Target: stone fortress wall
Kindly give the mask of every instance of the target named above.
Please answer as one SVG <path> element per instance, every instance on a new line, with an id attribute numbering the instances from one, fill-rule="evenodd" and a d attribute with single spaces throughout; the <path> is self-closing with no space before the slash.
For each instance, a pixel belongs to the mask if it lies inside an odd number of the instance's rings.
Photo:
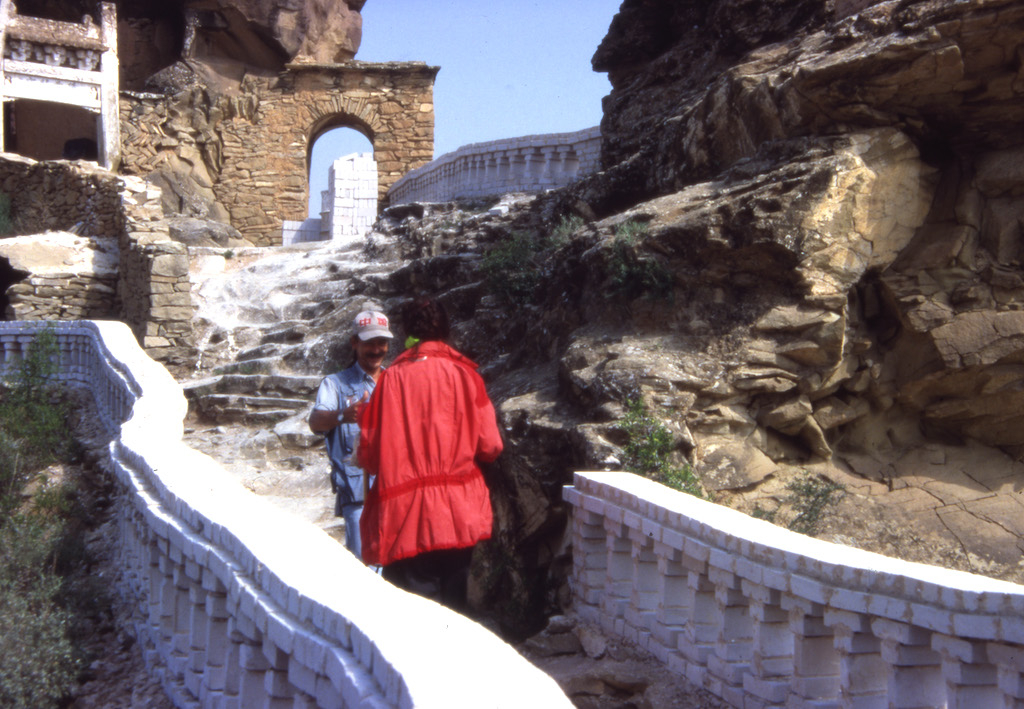
<path id="1" fill-rule="evenodd" d="M 139 178 L 119 177 L 103 169 L 60 161 L 39 162 L 6 153 L 0 160 L 0 190 L 11 197 L 11 211 L 23 232 L 44 235 L 0 240 L 0 253 L 15 270 L 24 269 L 25 278 L 7 289 L 7 317 L 20 320 L 124 319 L 153 358 L 169 363 L 185 363 L 194 357 L 188 247 L 171 239 L 161 218 L 160 192 Z M 44 247 L 48 254 L 34 254 L 33 244 Z"/>
<path id="2" fill-rule="evenodd" d="M 600 168 L 601 127 L 593 127 L 576 132 L 534 135 L 465 145 L 410 172 L 394 183 L 388 194 L 388 203 L 394 205 L 416 201 L 441 202 L 459 198 L 478 198 L 518 192 L 540 192 L 564 186 Z"/>
<path id="3" fill-rule="evenodd" d="M 301 707 L 305 709 L 463 707 L 572 709 L 558 685 L 490 631 L 453 611 L 390 585 L 319 529 L 248 490 L 229 471 L 182 441 L 186 401 L 181 388 L 165 369 L 146 356 L 123 323 L 82 321 L 49 324 L 0 322 L 0 374 L 23 357 L 32 338 L 45 327 L 53 328 L 60 350 L 60 377 L 68 386 L 85 387 L 95 399 L 98 422 L 110 437 L 109 464 L 116 486 L 116 525 L 110 525 L 121 573 L 111 584 L 133 611 L 130 626 L 151 668 L 176 706 L 227 709 Z"/>
<path id="4" fill-rule="evenodd" d="M 278 76 L 248 76 L 242 81 L 239 94 L 212 102 L 204 91 L 183 92 L 171 97 L 122 92 L 123 173 L 143 176 L 168 171 L 187 177 L 179 181 L 183 208 L 191 201 L 199 215 L 227 221 L 256 246 L 280 245 L 284 221 L 304 221 L 307 214 L 308 170 L 315 138 L 334 127 L 347 126 L 362 131 L 372 143 L 378 174 L 378 198 L 383 200 L 389 187 L 407 171 L 428 161 L 433 154 L 433 82 L 437 69 L 419 62 L 378 64 L 353 61 L 334 65 L 290 65 Z"/>

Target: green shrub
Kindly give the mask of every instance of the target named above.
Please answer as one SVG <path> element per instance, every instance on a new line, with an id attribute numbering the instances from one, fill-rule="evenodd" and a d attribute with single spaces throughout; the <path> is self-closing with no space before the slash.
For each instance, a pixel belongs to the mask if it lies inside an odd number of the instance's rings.
<path id="1" fill-rule="evenodd" d="M 786 526 L 793 531 L 813 536 L 819 531 L 823 516 L 827 509 L 837 504 L 845 494 L 845 488 L 833 481 L 804 472 L 801 476 L 789 482 L 786 487 L 791 493 L 786 501 L 795 514 Z"/>
<path id="2" fill-rule="evenodd" d="M 24 466 L 19 442 L 8 435 L 6 431 L 0 428 L 0 530 L 4 522 L 21 504 L 21 491 L 29 479 L 28 469 Z"/>
<path id="3" fill-rule="evenodd" d="M 8 373 L 0 402 L 0 706 L 16 708 L 57 708 L 75 682 L 80 664 L 71 636 L 72 614 L 66 609 L 83 595 L 65 588 L 59 571 L 81 561 L 84 550 L 80 535 L 69 534 L 65 523 L 78 503 L 67 487 L 49 482 L 39 471 L 58 458 L 70 458 L 76 447 L 66 424 L 67 404 L 55 388 L 59 351 L 54 331 L 45 328 L 36 335 L 22 361 Z M 41 482 L 35 497 L 30 500 L 25 493 L 26 484 L 36 476 Z"/>
<path id="4" fill-rule="evenodd" d="M 790 530 L 814 537 L 819 531 L 826 511 L 837 504 L 845 494 L 845 487 L 836 483 L 805 471 L 799 476 L 786 483 L 788 494 L 782 498 L 774 509 L 766 509 L 758 502 L 751 513 L 753 517 L 784 526 Z"/>
<path id="5" fill-rule="evenodd" d="M 631 219 L 617 225 L 615 229 L 615 235 L 617 240 L 630 244 L 634 244 L 640 237 L 647 234 L 649 230 L 649 224 L 644 221 Z"/>
<path id="6" fill-rule="evenodd" d="M 56 337 L 50 328 L 39 331 L 27 349 L 27 354 L 8 376 L 0 405 L 0 428 L 15 444 L 21 464 L 27 468 L 41 468 L 56 460 L 68 460 L 74 456 L 75 446 L 66 425 L 68 407 L 56 388 L 59 359 L 59 349 Z"/>
<path id="7" fill-rule="evenodd" d="M 572 234 L 584 225 L 584 221 L 581 217 L 573 215 L 564 215 L 548 236 L 545 246 L 552 250 L 558 249 L 569 241 Z"/>
<path id="8" fill-rule="evenodd" d="M 533 302 L 540 282 L 540 270 L 534 258 L 538 250 L 535 237 L 529 233 L 518 231 L 512 233 L 511 237 L 490 250 L 485 256 L 481 268 L 489 291 L 506 301 L 515 304 L 527 304 Z"/>
<path id="9" fill-rule="evenodd" d="M 671 297 L 673 281 L 671 272 L 659 261 L 651 257 L 643 258 L 639 255 L 636 245 L 640 237 L 648 232 L 648 223 L 630 220 L 618 225 L 610 249 L 608 264 L 608 297 L 622 297 L 631 300 L 643 295 L 652 299 Z"/>
<path id="10" fill-rule="evenodd" d="M 56 548 L 61 535 L 59 523 L 32 515 L 19 514 L 7 519 L 0 533 L 0 706 L 21 709 L 45 709 L 58 706 L 75 681 L 79 665 L 68 632 L 69 614 L 56 603 L 61 587 L 61 580 L 54 570 Z"/>
<path id="11" fill-rule="evenodd" d="M 630 470 L 680 491 L 702 498 L 708 499 L 698 478 L 687 463 L 677 467 L 671 464 L 670 456 L 674 446 L 671 432 L 658 420 L 648 413 L 642 399 L 638 398 L 627 402 L 627 412 L 618 427 L 626 434 L 627 442 L 624 448 L 624 463 Z"/>

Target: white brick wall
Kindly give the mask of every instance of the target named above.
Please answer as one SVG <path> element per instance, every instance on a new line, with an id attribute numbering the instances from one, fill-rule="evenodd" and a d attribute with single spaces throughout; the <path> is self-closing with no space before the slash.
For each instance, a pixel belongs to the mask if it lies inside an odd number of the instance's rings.
<path id="1" fill-rule="evenodd" d="M 942 707 L 966 709 L 1024 707 L 1024 586 L 966 573 L 898 560 L 814 539 L 673 490 L 628 472 L 578 472 L 563 496 L 572 506 L 574 613 L 651 650 L 664 664 L 737 707 L 884 707 L 895 709 Z"/>
<path id="2" fill-rule="evenodd" d="M 343 157 L 333 162 L 329 169 L 328 189 L 323 192 L 321 218 L 321 239 L 337 242 L 350 242 L 363 238 L 371 229 L 376 219 L 378 187 L 377 167 L 371 153 L 355 153 Z"/>
<path id="3" fill-rule="evenodd" d="M 181 443 L 186 403 L 180 387 L 165 369 L 143 354 L 127 326 L 116 322 L 51 322 L 60 344 L 62 378 L 91 389 L 108 430 L 121 433 L 111 444 L 111 461 L 117 477 L 121 572 L 119 591 L 135 606 L 134 629 L 147 662 L 177 706 L 216 709 L 427 707 L 572 707 L 555 683 L 487 630 L 437 604 L 403 592 L 371 572 L 327 534 L 245 489 L 215 461 Z M 18 361 L 36 331 L 47 322 L 0 322 L 0 373 Z"/>
<path id="4" fill-rule="evenodd" d="M 307 218 L 306 220 L 300 221 L 293 221 L 287 220 L 283 221 L 282 230 L 282 244 L 286 246 L 302 243 L 325 240 L 321 233 L 321 218 Z"/>

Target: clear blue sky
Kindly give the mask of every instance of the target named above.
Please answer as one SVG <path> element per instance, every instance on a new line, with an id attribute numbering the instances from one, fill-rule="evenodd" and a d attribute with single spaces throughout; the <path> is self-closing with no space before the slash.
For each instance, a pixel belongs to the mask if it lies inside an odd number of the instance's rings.
<path id="1" fill-rule="evenodd" d="M 600 124 L 602 99 L 611 89 L 605 74 L 593 72 L 590 62 L 622 0 L 449 0 L 443 3 L 420 0 L 367 0 L 363 10 L 363 37 L 356 59 L 366 61 L 422 61 L 440 68 L 434 87 L 435 123 L 435 158 L 470 143 L 537 134 L 574 131 Z M 314 147 L 311 171 L 310 214 L 317 217 L 328 166 L 336 158 L 354 152 L 370 152 L 369 142 L 355 131 L 339 129 L 323 136 Z"/>

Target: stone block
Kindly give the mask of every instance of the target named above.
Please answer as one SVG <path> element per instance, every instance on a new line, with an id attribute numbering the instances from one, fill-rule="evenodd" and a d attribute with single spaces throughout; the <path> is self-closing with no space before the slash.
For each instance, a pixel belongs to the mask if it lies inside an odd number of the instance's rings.
<path id="1" fill-rule="evenodd" d="M 161 276 L 178 278 L 183 276 L 187 276 L 189 272 L 189 260 L 187 254 L 159 254 L 153 258 L 151 268 L 151 274 L 155 276 Z"/>

